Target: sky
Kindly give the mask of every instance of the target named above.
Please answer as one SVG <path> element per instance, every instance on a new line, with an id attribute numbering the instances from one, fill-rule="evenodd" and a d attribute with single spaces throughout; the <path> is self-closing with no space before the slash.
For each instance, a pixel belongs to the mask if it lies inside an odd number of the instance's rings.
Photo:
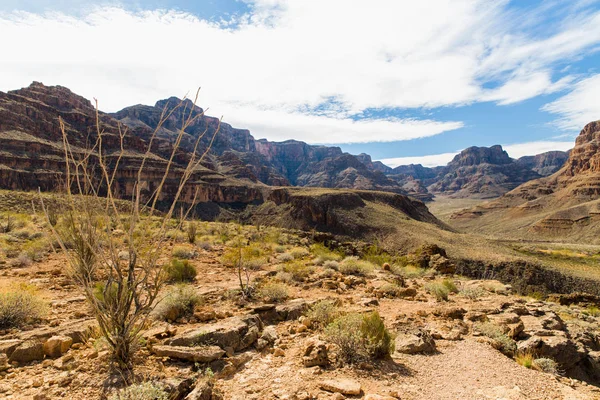
<path id="1" fill-rule="evenodd" d="M 466 147 L 502 144 L 512 158 L 572 148 L 576 136 L 586 123 L 600 119 L 600 0 L 435 0 L 421 1 L 373 0 L 367 1 L 333 0 L 149 0 L 93 1 L 85 0 L 1 0 L 0 5 L 0 36 L 3 40 L 0 62 L 0 91 L 7 91 L 27 86 L 33 81 L 65 86 L 84 97 L 98 99 L 101 111 L 113 112 L 134 104 L 154 104 L 157 100 L 173 96 L 182 97 L 201 88 L 198 105 L 237 128 L 248 128 L 255 137 L 278 141 L 294 139 L 314 144 L 336 145 L 353 154 L 365 152 L 391 166 L 416 162 L 428 166 L 445 165 L 455 154 Z"/>

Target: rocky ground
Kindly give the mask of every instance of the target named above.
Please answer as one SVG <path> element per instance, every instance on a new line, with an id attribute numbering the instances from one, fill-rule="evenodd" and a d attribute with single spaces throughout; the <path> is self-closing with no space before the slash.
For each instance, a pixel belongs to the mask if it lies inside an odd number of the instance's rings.
<path id="1" fill-rule="evenodd" d="M 226 265 L 227 244 L 187 245 L 194 254 L 190 262 L 199 273 L 192 286 L 204 301 L 191 315 L 168 321 L 156 321 L 144 332 L 136 360 L 136 380 L 156 382 L 169 390 L 171 398 L 190 399 L 500 399 L 600 399 L 599 379 L 600 363 L 599 313 L 587 304 L 566 305 L 513 295 L 510 287 L 496 281 L 471 281 L 448 274 L 444 282 L 434 270 L 375 268 L 363 275 L 345 274 L 325 266 L 307 250 L 307 240 L 291 237 L 281 246 L 309 268 L 309 274 L 301 280 L 283 280 L 281 271 L 286 258 L 274 251 L 251 275 L 255 282 L 279 278 L 285 285 L 288 299 L 273 303 L 257 296 L 253 301 L 241 301 L 235 290 L 238 284 L 235 269 Z M 48 306 L 48 313 L 40 322 L 0 332 L 0 397 L 8 399 L 87 399 L 108 397 L 123 383 L 120 375 L 111 369 L 108 348 L 95 329 L 96 324 L 83 296 L 67 275 L 63 255 L 51 253 L 41 261 L 16 268 L 5 261 L 0 274 L 0 289 L 21 283 L 36 287 Z M 378 311 L 395 337 L 395 350 L 391 357 L 343 365 L 337 348 L 307 314 L 321 300 L 333 300 L 339 313 Z M 519 356 L 526 354 L 556 361 L 557 371 L 544 372 L 526 366 Z M 451 264 L 441 255 L 426 255 L 426 263 L 442 272 L 451 272 Z M 436 296 L 431 284 L 449 282 L 448 301 Z M 179 238 L 164 250 L 168 254 Z"/>

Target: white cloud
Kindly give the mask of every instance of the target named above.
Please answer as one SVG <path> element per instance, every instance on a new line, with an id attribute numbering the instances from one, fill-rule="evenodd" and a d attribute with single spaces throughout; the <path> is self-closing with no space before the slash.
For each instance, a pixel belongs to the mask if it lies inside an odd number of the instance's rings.
<path id="1" fill-rule="evenodd" d="M 525 156 L 535 155 L 551 151 L 566 151 L 572 149 L 574 146 L 574 140 L 572 141 L 539 141 L 507 145 L 503 145 L 504 151 L 505 149 L 511 158 L 519 158 Z"/>
<path id="2" fill-rule="evenodd" d="M 185 93 L 199 85 L 203 87 L 201 104 L 211 106 L 211 113 L 239 126 L 249 128 L 256 136 L 277 139 L 292 137 L 314 143 L 340 143 L 405 140 L 433 135 L 462 126 L 462 122 L 404 119 L 355 121 L 350 117 L 370 108 L 426 108 L 461 105 L 479 101 L 495 101 L 505 105 L 562 89 L 573 80 L 570 76 L 555 79 L 553 69 L 555 62 L 579 56 L 592 46 L 600 44 L 600 13 L 579 9 L 555 21 L 543 21 L 548 27 L 546 34 L 528 33 L 525 24 L 527 13 L 520 20 L 507 10 L 508 1 L 468 0 L 433 0 L 426 2 L 375 0 L 360 3 L 343 0 L 255 0 L 252 4 L 252 13 L 240 18 L 237 25 L 215 23 L 178 11 L 154 11 L 134 12 L 112 7 L 98 7 L 75 16 L 57 13 L 40 14 L 18 13 L 0 15 L 0 37 L 4 38 L 0 68 L 0 90 L 8 90 L 27 85 L 34 80 L 66 86 L 88 98 L 97 97 L 103 110 L 112 111 L 137 103 L 152 104 L 158 99 Z M 316 117 L 314 111 L 333 98 L 337 107 Z M 486 89 L 491 82 L 496 88 Z"/>
<path id="3" fill-rule="evenodd" d="M 444 166 L 450 162 L 459 152 L 452 153 L 446 153 L 430 155 L 409 157 L 403 157 L 383 159 L 379 160 L 386 165 L 390 167 L 394 168 L 400 165 L 420 164 L 426 167 Z"/>
<path id="4" fill-rule="evenodd" d="M 600 73 L 587 78 L 579 81 L 571 92 L 542 107 L 542 110 L 558 115 L 560 117 L 554 122 L 561 128 L 568 131 L 579 131 L 589 122 L 600 120 L 600 101 L 598 101 L 598 95 L 600 92 Z"/>
<path id="5" fill-rule="evenodd" d="M 566 151 L 574 147 L 574 141 L 567 142 L 563 141 L 536 141 L 532 142 L 506 145 L 502 145 L 503 149 L 506 150 L 509 156 L 516 159 L 524 156 L 535 155 L 555 150 Z M 379 160 L 383 163 L 393 168 L 400 165 L 417 164 L 421 164 L 427 167 L 444 166 L 452 160 L 460 151 L 455 152 L 421 156 L 403 157 L 383 159 Z"/>

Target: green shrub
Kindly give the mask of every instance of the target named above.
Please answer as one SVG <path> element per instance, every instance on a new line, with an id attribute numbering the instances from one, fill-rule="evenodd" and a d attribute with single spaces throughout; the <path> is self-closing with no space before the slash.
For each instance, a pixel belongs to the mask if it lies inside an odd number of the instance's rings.
<path id="1" fill-rule="evenodd" d="M 504 354 L 512 356 L 517 350 L 517 346 L 515 341 L 504 334 L 502 328 L 490 322 L 482 322 L 474 324 L 474 329 L 479 332 L 483 335 L 495 341 L 499 350 L 503 352 Z"/>
<path id="2" fill-rule="evenodd" d="M 386 357 L 394 351 L 394 344 L 393 337 L 385 327 L 383 321 L 377 312 L 374 312 L 364 315 L 353 313 L 338 318 L 327 326 L 325 333 L 328 340 L 337 345 L 342 362 L 351 363 L 364 361 L 369 359 Z"/>
<path id="3" fill-rule="evenodd" d="M 196 268 L 187 260 L 173 259 L 169 265 L 165 266 L 166 273 L 170 282 L 191 282 L 195 280 L 197 273 Z"/>
<path id="4" fill-rule="evenodd" d="M 193 313 L 195 308 L 204 302 L 193 287 L 189 285 L 181 284 L 170 290 L 162 301 L 157 306 L 154 313 L 158 319 L 170 321 L 174 321 L 179 318 L 191 316 Z"/>
<path id="5" fill-rule="evenodd" d="M 447 301 L 450 291 L 442 282 L 437 281 L 429 283 L 424 286 L 428 293 L 429 293 L 435 297 L 437 301 Z"/>
<path id="6" fill-rule="evenodd" d="M 374 269 L 374 265 L 368 261 L 360 260 L 355 257 L 346 257 L 339 265 L 339 271 L 346 275 L 351 275 L 366 276 L 370 274 Z"/>
<path id="7" fill-rule="evenodd" d="M 593 317 L 597 317 L 600 316 L 600 310 L 598 307 L 594 306 L 589 306 L 586 311 L 589 315 Z"/>
<path id="8" fill-rule="evenodd" d="M 458 293 L 459 291 L 457 287 L 454 282 L 448 279 L 445 279 L 442 281 L 442 285 L 451 293 Z"/>
<path id="9" fill-rule="evenodd" d="M 293 280 L 302 282 L 312 273 L 313 269 L 300 261 L 280 265 L 279 270 L 291 274 Z"/>
<path id="10" fill-rule="evenodd" d="M 274 251 L 279 254 L 284 253 L 286 251 L 286 247 L 281 245 L 277 245 L 274 247 Z"/>
<path id="11" fill-rule="evenodd" d="M 325 328 L 341 315 L 341 313 L 335 301 L 329 300 L 320 300 L 311 306 L 306 314 L 307 319 L 309 320 L 312 326 L 321 329 Z"/>
<path id="12" fill-rule="evenodd" d="M 424 276 L 432 273 L 433 271 L 429 269 L 424 269 L 413 265 L 407 264 L 391 264 L 391 271 L 393 274 L 401 276 L 406 279 L 411 279 L 420 278 Z"/>
<path id="13" fill-rule="evenodd" d="M 38 297 L 34 288 L 26 285 L 19 285 L 0 294 L 0 329 L 18 328 L 28 323 L 36 321 L 43 317 L 46 311 L 46 307 L 42 300 Z"/>
<path id="14" fill-rule="evenodd" d="M 277 258 L 278 261 L 281 262 L 290 262 L 294 260 L 294 256 L 289 253 L 281 253 Z"/>
<path id="15" fill-rule="evenodd" d="M 198 229 L 197 225 L 195 222 L 191 222 L 187 224 L 187 225 L 186 231 L 187 239 L 190 244 L 194 244 L 196 241 L 196 237 Z"/>
<path id="16" fill-rule="evenodd" d="M 307 257 L 310 253 L 308 249 L 301 247 L 296 247 L 292 249 L 291 249 L 289 253 L 294 259 L 301 259 Z"/>
<path id="17" fill-rule="evenodd" d="M 279 303 L 288 299 L 289 297 L 289 291 L 287 285 L 280 283 L 272 281 L 268 281 L 261 285 L 258 290 L 258 296 L 264 301 L 268 303 Z"/>
<path id="18" fill-rule="evenodd" d="M 174 246 L 172 253 L 173 257 L 179 258 L 182 259 L 189 259 L 194 258 L 196 254 L 194 250 L 184 246 Z"/>
<path id="19" fill-rule="evenodd" d="M 318 243 L 314 244 L 310 247 L 310 252 L 317 257 L 315 259 L 315 264 L 319 265 L 323 265 L 325 263 L 333 261 L 335 262 L 340 261 L 343 257 L 339 252 L 335 252 L 331 250 L 322 244 Z"/>
<path id="20" fill-rule="evenodd" d="M 516 355 L 515 357 L 515 361 L 520 365 L 524 367 L 529 369 L 533 368 L 534 364 L 534 358 L 533 354 L 529 352 L 524 352 L 526 353 L 521 353 Z"/>
<path id="21" fill-rule="evenodd" d="M 109 400 L 169 400 L 169 394 L 160 386 L 151 382 L 143 382 L 145 383 L 135 384 L 130 386 L 117 392 L 109 397 Z"/>
<path id="22" fill-rule="evenodd" d="M 394 257 L 389 254 L 375 244 L 369 246 L 364 250 L 363 255 L 363 259 L 379 266 L 381 266 L 386 263 L 391 264 L 394 262 Z"/>

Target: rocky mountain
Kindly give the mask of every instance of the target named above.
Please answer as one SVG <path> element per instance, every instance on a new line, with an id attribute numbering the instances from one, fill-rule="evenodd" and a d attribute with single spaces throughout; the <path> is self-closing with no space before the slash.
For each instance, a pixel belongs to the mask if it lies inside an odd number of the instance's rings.
<path id="1" fill-rule="evenodd" d="M 600 231 L 600 121 L 588 123 L 579 134 L 564 166 L 552 175 L 527 182 L 494 201 L 454 214 L 454 225 L 467 228 L 475 225 L 485 227 L 488 221 L 505 221 L 493 224 L 496 234 L 510 233 L 522 237 L 540 236 L 576 240 L 588 240 L 597 244 Z"/>
<path id="2" fill-rule="evenodd" d="M 294 140 L 279 142 L 271 142 L 264 139 L 255 140 L 248 130 L 236 129 L 225 123 L 221 123 L 219 132 L 216 136 L 211 149 L 211 154 L 215 169 L 219 172 L 238 178 L 245 178 L 272 186 L 297 186 L 389 191 L 402 194 L 410 193 L 396 181 L 388 178 L 381 172 L 364 164 L 363 161 L 381 168 L 386 166 L 380 163 L 372 163 L 369 156 L 365 155 L 356 156 L 345 153 L 338 147 L 317 146 Z M 169 110 L 181 101 L 177 97 L 157 102 L 154 107 L 141 105 L 131 106 L 111 115 L 135 131 L 139 128 L 155 130 L 158 124 L 163 110 Z M 186 149 L 190 151 L 196 137 L 206 131 L 205 146 L 220 123 L 216 118 L 205 116 L 201 108 L 195 107 L 190 102 L 189 106 L 178 110 L 184 112 L 187 108 L 189 113 L 196 120 L 186 128 Z M 160 129 L 160 137 L 173 142 L 179 128 L 176 122 L 182 120 L 184 116 L 175 112 Z"/>
<path id="3" fill-rule="evenodd" d="M 507 152 L 499 145 L 488 147 L 471 147 L 464 150 L 456 156 L 447 166 L 440 170 L 433 184 L 428 187 L 431 192 L 448 195 L 459 198 L 473 197 L 486 198 L 497 197 L 525 182 L 541 177 L 538 173 L 510 158 Z"/>
<path id="4" fill-rule="evenodd" d="M 525 156 L 517 159 L 517 163 L 536 172 L 542 176 L 547 176 L 551 175 L 560 169 L 564 165 L 568 158 L 569 152 L 557 151 L 551 151 L 532 156 Z"/>
<path id="5" fill-rule="evenodd" d="M 100 128 L 103 132 L 103 151 L 114 163 L 120 150 L 120 132 L 128 130 L 123 143 L 125 150 L 116 179 L 117 194 L 124 198 L 131 197 L 138 169 L 152 138 L 152 148 L 143 175 L 148 197 L 160 182 L 182 123 L 186 121 L 181 144 L 175 156 L 161 201 L 167 203 L 178 185 L 180 173 L 190 158 L 197 138 L 201 138 L 196 152 L 203 153 L 210 149 L 203 162 L 194 172 L 181 201 L 190 203 L 197 189 L 199 205 L 196 215 L 205 218 L 214 218 L 226 209 L 242 209 L 247 206 L 268 202 L 274 187 L 297 185 L 301 186 L 390 191 L 403 198 L 406 192 L 399 183 L 386 177 L 382 172 L 369 170 L 357 157 L 344 153 L 338 147 L 312 146 L 295 140 L 277 143 L 254 139 L 248 130 L 238 129 L 203 114 L 203 110 L 189 102 L 171 98 L 159 101 L 155 106 L 132 106 L 113 114 L 99 113 Z M 35 81 L 30 87 L 0 94 L 0 188 L 6 189 L 51 191 L 63 186 L 65 165 L 62 133 L 60 128 L 59 117 L 63 120 L 70 144 L 76 156 L 92 146 L 96 139 L 96 111 L 90 101 L 61 86 L 49 87 Z M 407 201 L 408 207 L 416 207 L 420 202 Z M 163 112 L 169 117 L 158 127 Z M 345 196 L 332 190 L 331 197 Z M 386 201 L 399 202 L 393 197 L 385 197 Z M 427 218 L 436 220 L 430 213 Z M 414 216 L 423 214 L 415 211 Z M 156 137 L 152 137 L 156 128 Z"/>

